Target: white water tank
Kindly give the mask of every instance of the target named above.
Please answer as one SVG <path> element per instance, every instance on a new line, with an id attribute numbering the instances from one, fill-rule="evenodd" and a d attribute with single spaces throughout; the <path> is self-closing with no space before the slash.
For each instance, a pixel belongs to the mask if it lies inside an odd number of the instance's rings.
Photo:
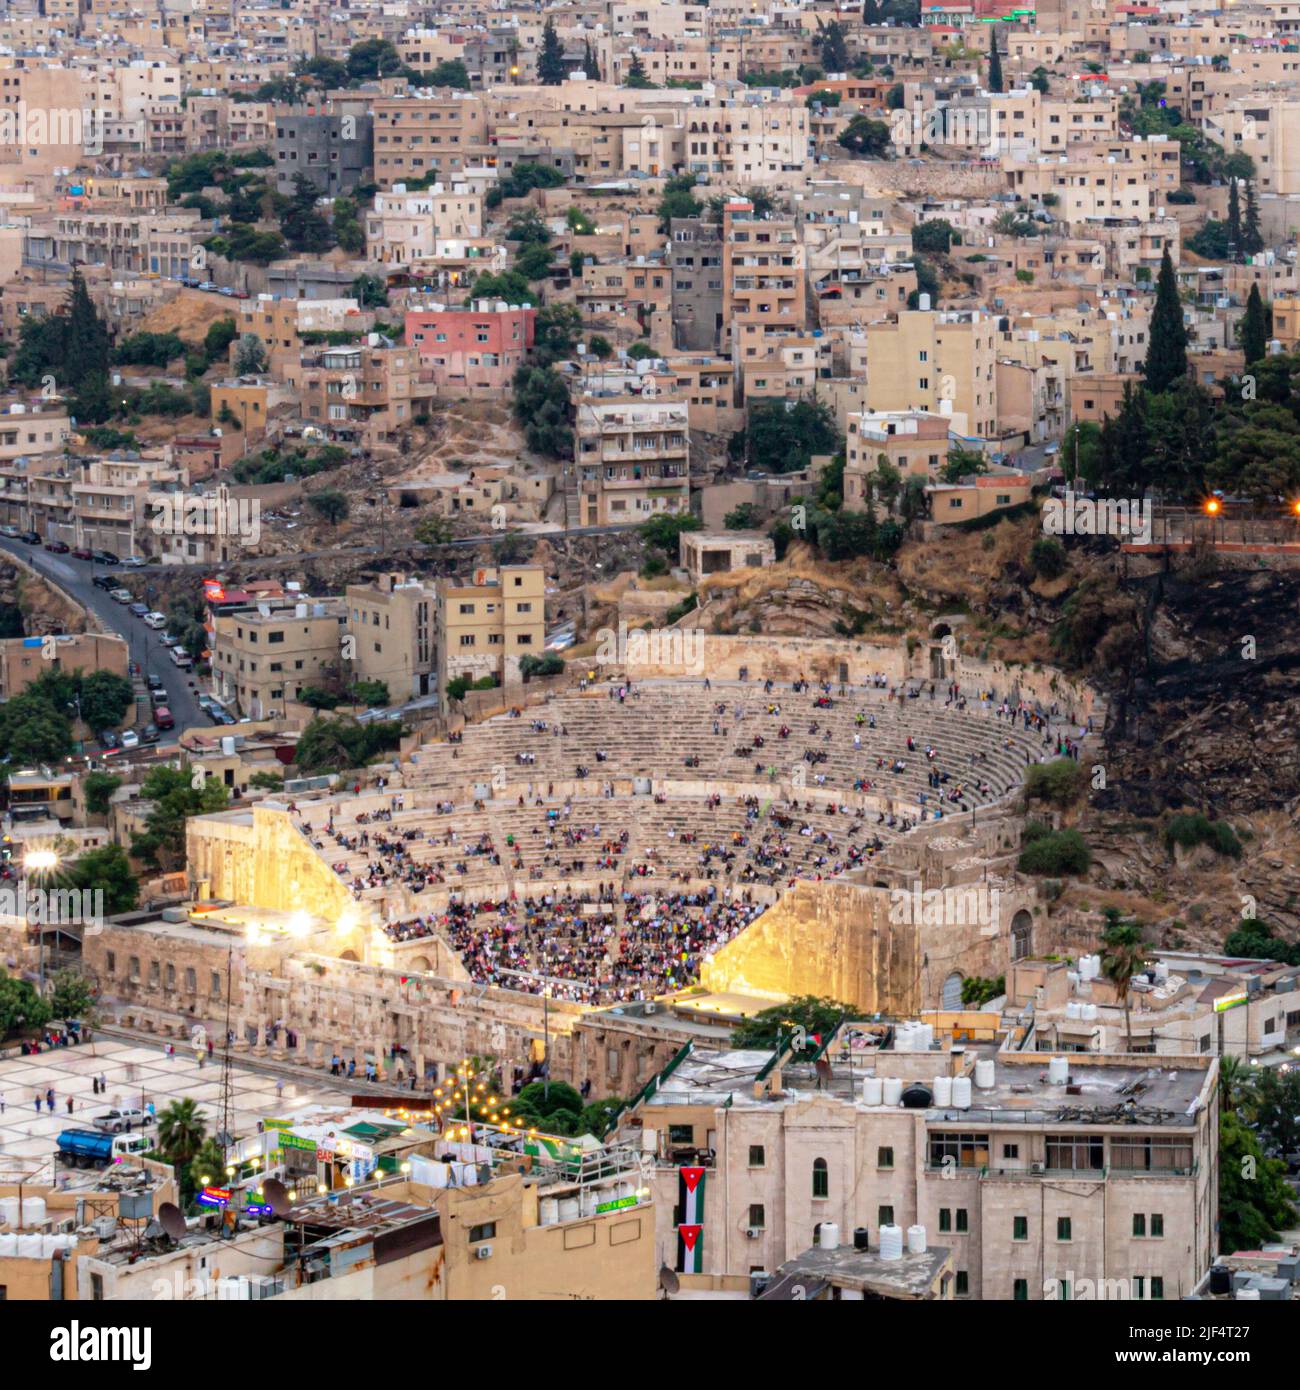
<path id="1" fill-rule="evenodd" d="M 1053 1085 L 1067 1085 L 1069 1077 L 1069 1060 L 1063 1056 L 1053 1056 L 1049 1063 L 1049 1083 Z"/>
<path id="2" fill-rule="evenodd" d="M 880 1227 L 879 1233 L 880 1259 L 885 1260 L 894 1260 L 901 1259 L 903 1251 L 903 1232 L 900 1226 L 892 1224 L 887 1224 Z"/>
<path id="3" fill-rule="evenodd" d="M 558 1211 L 559 1221 L 565 1222 L 579 1219 L 581 1212 L 580 1203 L 577 1197 L 558 1199 Z"/>
<path id="4" fill-rule="evenodd" d="M 13 1257 L 17 1252 L 18 1237 L 16 1233 L 0 1234 L 0 1258 L 7 1257 Z"/>
<path id="5" fill-rule="evenodd" d="M 869 1106 L 877 1106 L 883 1104 L 883 1082 L 881 1078 L 873 1076 L 869 1076 L 863 1079 L 862 1088 L 863 1103 Z"/>
<path id="6" fill-rule="evenodd" d="M 995 1084 L 996 1071 L 995 1062 L 990 1058 L 982 1058 L 977 1060 L 974 1071 L 974 1083 L 977 1088 L 983 1090 L 992 1090 Z"/>
<path id="7" fill-rule="evenodd" d="M 1260 1301 L 1261 1295 L 1259 1288 L 1239 1288 L 1235 1294 L 1235 1298 L 1240 1301 Z"/>
<path id="8" fill-rule="evenodd" d="M 1082 1016 L 1085 1021 L 1095 1021 L 1098 1017 L 1098 1009 L 1096 1004 L 1090 1002 L 1083 1004 L 1083 1009 Z"/>
<path id="9" fill-rule="evenodd" d="M 928 1051 L 932 1048 L 934 1041 L 934 1029 L 932 1024 L 919 1024 L 920 1031 L 919 1036 L 920 1050 Z"/>
<path id="10" fill-rule="evenodd" d="M 895 1078 L 886 1078 L 883 1083 L 883 1103 L 888 1106 L 896 1106 L 900 1104 L 902 1092 L 902 1080 Z"/>
<path id="11" fill-rule="evenodd" d="M 17 1227 L 18 1197 L 1 1197 L 0 1202 L 0 1223 L 12 1227 Z"/>
<path id="12" fill-rule="evenodd" d="M 835 1250 L 839 1248 L 840 1239 L 839 1227 L 837 1223 L 825 1222 L 820 1225 L 819 1238 L 819 1247 L 824 1250 Z"/>
<path id="13" fill-rule="evenodd" d="M 949 1107 L 952 1103 L 953 1088 L 952 1083 L 953 1079 L 949 1076 L 935 1076 L 932 1085 L 935 1106 L 943 1108 Z"/>
<path id="14" fill-rule="evenodd" d="M 1168 963 L 1164 961 L 1158 961 L 1155 966 L 1156 983 L 1163 984 L 1168 982 L 1170 973 Z"/>
<path id="15" fill-rule="evenodd" d="M 926 1253 L 926 1228 L 922 1225 L 912 1225 L 907 1228 L 907 1245 L 909 1253 L 918 1254 Z"/>
<path id="16" fill-rule="evenodd" d="M 952 1104 L 955 1109 L 967 1109 L 971 1107 L 972 1089 L 971 1077 L 967 1076 L 953 1077 L 953 1085 Z"/>
<path id="17" fill-rule="evenodd" d="M 17 1239 L 17 1255 L 21 1258 L 37 1258 L 41 1257 L 42 1237 L 38 1234 L 20 1234 Z"/>
<path id="18" fill-rule="evenodd" d="M 24 1228 L 29 1228 L 43 1224 L 46 1219 L 46 1203 L 42 1197 L 26 1196 L 21 1200 L 21 1223 Z"/>
<path id="19" fill-rule="evenodd" d="M 595 1189 L 589 1188 L 583 1188 L 580 1194 L 580 1212 L 583 1217 L 594 1216 L 598 1195 Z"/>
<path id="20" fill-rule="evenodd" d="M 542 1198 L 539 1202 L 539 1223 L 544 1226 L 558 1223 L 559 1218 L 559 1203 L 557 1198 Z"/>

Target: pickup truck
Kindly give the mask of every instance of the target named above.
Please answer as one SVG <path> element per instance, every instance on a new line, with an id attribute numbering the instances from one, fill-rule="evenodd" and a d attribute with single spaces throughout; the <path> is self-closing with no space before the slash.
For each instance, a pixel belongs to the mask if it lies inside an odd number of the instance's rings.
<path id="1" fill-rule="evenodd" d="M 126 1155 L 147 1152 L 150 1147 L 150 1139 L 139 1133 L 111 1133 L 88 1130 L 66 1130 L 58 1135 L 57 1144 L 60 1161 L 66 1166 L 85 1168 L 104 1168 Z"/>

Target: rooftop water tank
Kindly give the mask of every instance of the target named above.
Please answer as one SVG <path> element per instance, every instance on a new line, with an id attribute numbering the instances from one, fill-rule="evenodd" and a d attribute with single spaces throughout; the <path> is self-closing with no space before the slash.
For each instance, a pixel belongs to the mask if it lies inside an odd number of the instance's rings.
<path id="1" fill-rule="evenodd" d="M 1053 1056 L 1049 1063 L 1049 1083 L 1053 1085 L 1064 1085 L 1068 1083 L 1069 1077 L 1069 1062 L 1067 1058 L 1062 1056 Z"/>
<path id="2" fill-rule="evenodd" d="M 936 1076 L 933 1081 L 934 1104 L 944 1109 L 952 1104 L 952 1078 L 948 1076 Z"/>
<path id="3" fill-rule="evenodd" d="M 901 1103 L 905 1108 L 914 1109 L 928 1109 L 933 1103 L 934 1097 L 929 1087 L 919 1083 L 913 1083 L 902 1092 Z"/>
<path id="4" fill-rule="evenodd" d="M 839 1225 L 833 1222 L 823 1222 L 820 1227 L 819 1236 L 819 1246 L 825 1250 L 835 1250 L 839 1248 L 840 1240 Z"/>
<path id="5" fill-rule="evenodd" d="M 970 1076 L 953 1077 L 953 1085 L 952 1106 L 957 1109 L 969 1109 L 971 1105 L 972 1091 L 972 1085 Z"/>
<path id="6" fill-rule="evenodd" d="M 900 1105 L 902 1093 L 902 1083 L 900 1079 L 894 1078 L 886 1078 L 883 1083 L 883 1104 L 890 1106 Z"/>
<path id="7" fill-rule="evenodd" d="M 878 1077 L 870 1076 L 863 1079 L 862 1092 L 863 1103 L 870 1106 L 877 1106 L 883 1104 L 883 1080 Z"/>
<path id="8" fill-rule="evenodd" d="M 974 1072 L 974 1083 L 977 1088 L 983 1090 L 990 1090 L 995 1086 L 996 1070 L 994 1061 L 988 1057 L 977 1060 Z"/>
<path id="9" fill-rule="evenodd" d="M 885 1260 L 896 1260 L 901 1259 L 903 1251 L 903 1232 L 900 1226 L 892 1224 L 881 1225 L 879 1234 L 880 1250 L 880 1259 Z"/>
<path id="10" fill-rule="evenodd" d="M 869 1233 L 868 1228 L 862 1227 L 854 1229 L 853 1236 L 853 1245 L 855 1250 L 860 1251 L 865 1251 L 869 1249 Z"/>
<path id="11" fill-rule="evenodd" d="M 922 1225 L 917 1224 L 907 1227 L 907 1244 L 909 1253 L 916 1254 L 923 1254 L 926 1250 L 926 1228 Z"/>

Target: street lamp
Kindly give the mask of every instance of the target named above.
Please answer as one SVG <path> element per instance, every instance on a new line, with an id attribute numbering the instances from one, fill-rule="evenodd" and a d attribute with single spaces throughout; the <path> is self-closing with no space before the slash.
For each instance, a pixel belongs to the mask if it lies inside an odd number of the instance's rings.
<path id="1" fill-rule="evenodd" d="M 53 849 L 37 850 L 29 850 L 24 856 L 23 865 L 25 872 L 39 876 L 51 874 L 58 868 L 60 861 L 59 855 Z M 43 999 L 45 978 L 44 971 L 44 927 L 46 914 L 42 913 L 42 919 L 38 925 L 38 992 Z"/>

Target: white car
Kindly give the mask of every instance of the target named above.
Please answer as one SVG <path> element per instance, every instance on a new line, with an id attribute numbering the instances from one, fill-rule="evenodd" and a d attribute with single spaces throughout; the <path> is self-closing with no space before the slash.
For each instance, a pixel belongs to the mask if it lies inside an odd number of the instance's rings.
<path id="1" fill-rule="evenodd" d="M 145 1127 L 152 1123 L 153 1118 L 147 1111 L 136 1108 L 111 1109 L 103 1114 L 94 1118 L 92 1122 L 97 1129 L 115 1133 L 123 1132 L 129 1127 L 134 1130 Z"/>
<path id="2" fill-rule="evenodd" d="M 146 614 L 143 620 L 146 625 L 152 629 L 157 630 L 163 629 L 165 625 L 166 619 L 164 614 L 155 611 Z"/>
<path id="3" fill-rule="evenodd" d="M 169 633 L 164 631 L 160 633 L 159 640 L 164 647 L 171 647 L 175 645 L 178 639 Z"/>
<path id="4" fill-rule="evenodd" d="M 133 730 L 125 730 L 121 735 L 121 746 L 123 750 L 134 749 L 140 747 L 140 739 L 138 733 Z"/>
<path id="5" fill-rule="evenodd" d="M 125 567 L 137 568 L 144 567 L 149 563 L 146 559 L 137 555 L 128 555 L 122 559 L 121 564 Z"/>
<path id="6" fill-rule="evenodd" d="M 119 603 L 124 604 L 131 604 L 134 600 L 134 596 L 129 590 L 123 589 L 116 589 L 111 592 L 110 596 Z"/>

